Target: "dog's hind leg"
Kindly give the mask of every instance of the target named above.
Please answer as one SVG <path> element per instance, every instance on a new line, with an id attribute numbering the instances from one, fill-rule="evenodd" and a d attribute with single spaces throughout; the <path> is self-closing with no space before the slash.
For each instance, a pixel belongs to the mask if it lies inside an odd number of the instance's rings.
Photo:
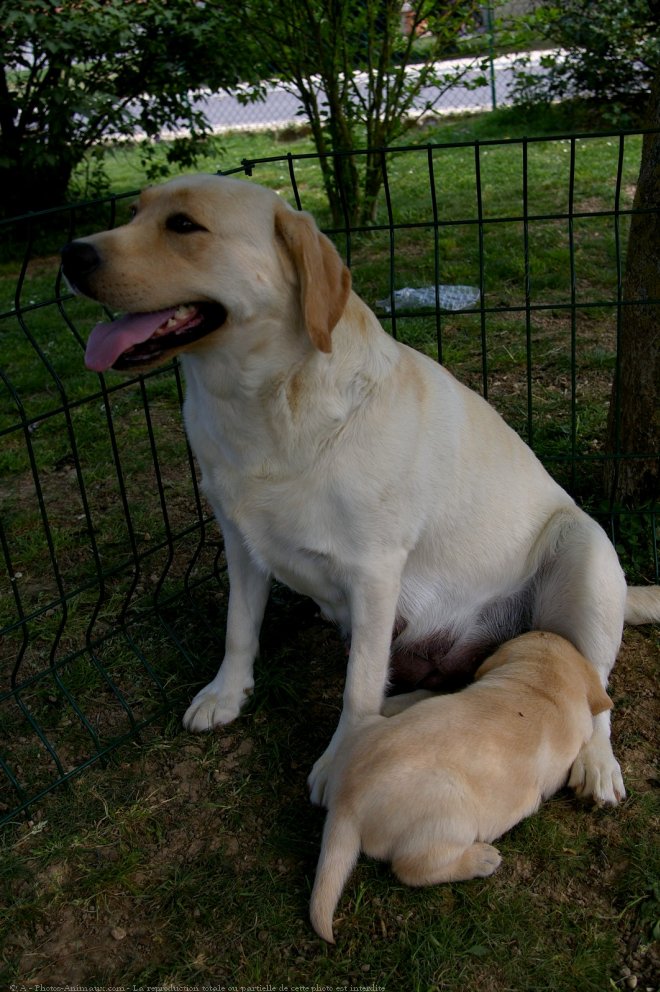
<path id="1" fill-rule="evenodd" d="M 626 595 L 626 583 L 616 552 L 603 530 L 584 513 L 556 514 L 546 529 L 544 563 L 539 571 L 532 614 L 532 628 L 556 633 L 566 637 L 594 665 L 604 688 L 619 651 L 622 636 Z M 581 798 L 590 798 L 599 803 L 615 804 L 626 795 L 619 766 L 613 754 L 610 741 L 610 712 L 606 711 L 594 717 L 594 734 L 583 747 L 572 768 L 569 784 Z"/>
<path id="2" fill-rule="evenodd" d="M 501 863 L 501 857 L 496 847 L 485 843 L 474 843 L 467 847 L 442 842 L 416 855 L 410 853 L 396 858 L 392 862 L 392 868 L 397 877 L 405 884 L 412 886 L 424 886 L 488 876 L 494 873 Z"/>

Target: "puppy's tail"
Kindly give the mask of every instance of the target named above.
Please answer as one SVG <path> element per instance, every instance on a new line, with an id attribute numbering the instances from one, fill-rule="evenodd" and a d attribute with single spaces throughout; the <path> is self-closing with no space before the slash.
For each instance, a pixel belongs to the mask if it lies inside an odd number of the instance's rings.
<path id="1" fill-rule="evenodd" d="M 625 609 L 625 622 L 634 625 L 650 623 L 660 623 L 660 586 L 628 586 Z"/>
<path id="2" fill-rule="evenodd" d="M 327 817 L 324 828 L 320 855 L 310 902 L 310 919 L 313 927 L 317 934 L 329 943 L 335 943 L 332 926 L 334 911 L 345 884 L 357 860 L 360 850 L 360 835 L 356 825 L 351 817 L 336 811 L 330 811 Z"/>

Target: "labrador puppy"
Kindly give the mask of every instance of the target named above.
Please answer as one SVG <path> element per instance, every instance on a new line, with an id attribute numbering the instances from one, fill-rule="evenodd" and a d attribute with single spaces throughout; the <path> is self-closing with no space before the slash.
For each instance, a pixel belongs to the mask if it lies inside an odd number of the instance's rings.
<path id="1" fill-rule="evenodd" d="M 594 668 L 565 639 L 553 634 L 532 631 L 506 643 L 479 667 L 473 685 L 453 695 L 433 695 L 424 691 L 391 698 L 383 707 L 387 716 L 372 716 L 344 737 L 336 754 L 326 790 L 328 810 L 309 914 L 315 931 L 325 940 L 334 944 L 333 916 L 339 897 L 361 850 L 373 857 L 390 861 L 397 877 L 407 885 L 421 886 L 491 875 L 502 861 L 492 841 L 538 809 L 540 803 L 564 785 L 572 762 L 593 731 L 593 717 L 612 706 Z"/>
<path id="2" fill-rule="evenodd" d="M 593 663 L 604 686 L 619 649 L 623 623 L 660 620 L 660 588 L 629 589 L 608 536 L 552 479 L 532 452 L 486 401 L 463 386 L 440 365 L 391 338 L 351 287 L 350 272 L 309 214 L 291 209 L 276 193 L 246 181 L 210 175 L 178 178 L 142 192 L 129 224 L 71 242 L 63 251 L 63 272 L 74 289 L 126 315 L 94 328 L 87 344 L 86 365 L 94 371 L 147 369 L 179 354 L 187 383 L 183 420 L 202 473 L 204 489 L 223 531 L 230 585 L 225 654 L 217 675 L 193 700 L 183 719 L 189 731 L 205 731 L 235 719 L 251 690 L 260 630 L 272 577 L 313 598 L 350 642 L 343 708 L 337 731 L 309 775 L 312 800 L 322 804 L 333 757 L 344 734 L 381 710 L 391 657 L 419 656 L 448 675 L 471 673 L 494 646 L 527 629 L 545 629 L 567 637 Z M 570 782 L 579 794 L 612 804 L 624 795 L 623 781 L 609 742 L 609 713 L 596 716 L 594 733 L 575 762 Z"/>

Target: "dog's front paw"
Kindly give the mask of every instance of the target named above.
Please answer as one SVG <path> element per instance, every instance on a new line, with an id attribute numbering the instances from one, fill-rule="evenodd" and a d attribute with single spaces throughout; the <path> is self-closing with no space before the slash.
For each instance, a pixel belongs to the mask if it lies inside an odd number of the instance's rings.
<path id="1" fill-rule="evenodd" d="M 568 784 L 580 799 L 591 800 L 598 804 L 615 805 L 625 798 L 626 794 L 620 767 L 612 752 L 609 739 L 604 740 L 596 732 L 582 748 L 572 767 Z"/>
<path id="2" fill-rule="evenodd" d="M 343 716 L 327 748 L 315 763 L 308 777 L 308 785 L 310 792 L 310 799 L 313 804 L 328 808 L 329 793 L 332 770 L 336 760 L 337 752 L 346 732 L 348 722 Z"/>
<path id="3" fill-rule="evenodd" d="M 327 807 L 327 790 L 330 771 L 334 753 L 329 746 L 326 750 L 314 764 L 308 778 L 308 785 L 310 792 L 310 798 L 312 803 L 323 807 Z"/>
<path id="4" fill-rule="evenodd" d="M 339 723 L 327 748 L 313 766 L 308 779 L 308 785 L 312 803 L 327 808 L 331 777 L 338 753 L 342 744 L 351 733 L 368 718 L 363 716 L 359 722 L 355 717 L 348 717 L 344 711 L 340 718 Z M 380 716 L 371 717 L 372 719 L 381 720 Z"/>
<path id="5" fill-rule="evenodd" d="M 197 733 L 210 731 L 216 726 L 227 724 L 231 722 L 238 716 L 247 696 L 245 691 L 238 696 L 234 694 L 230 695 L 217 689 L 214 683 L 210 683 L 195 696 L 183 717 L 183 724 L 186 730 Z"/>

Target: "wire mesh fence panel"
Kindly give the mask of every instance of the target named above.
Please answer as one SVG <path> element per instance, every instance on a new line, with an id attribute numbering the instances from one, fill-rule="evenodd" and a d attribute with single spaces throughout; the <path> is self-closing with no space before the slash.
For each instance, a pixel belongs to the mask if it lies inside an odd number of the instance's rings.
<path id="1" fill-rule="evenodd" d="M 4 562 L 0 696 L 0 815 L 4 820 L 31 808 L 51 789 L 110 754 L 121 742 L 145 736 L 185 702 L 216 668 L 223 647 L 227 586 L 220 534 L 199 492 L 197 470 L 183 431 L 180 409 L 185 387 L 176 361 L 142 376 L 94 375 L 83 368 L 83 350 L 90 327 L 104 316 L 97 304 L 71 294 L 60 278 L 58 248 L 72 237 L 128 220 L 129 197 L 115 197 L 4 223 L 0 329 L 2 345 L 0 533 Z M 620 287 L 641 150 L 641 132 L 545 139 L 402 147 L 382 152 L 384 185 L 373 224 L 332 223 L 317 155 L 286 156 L 245 161 L 233 171 L 278 190 L 292 203 L 314 213 L 351 266 L 354 286 L 392 334 L 443 363 L 464 382 L 482 393 L 532 446 L 554 476 L 605 526 L 620 552 L 629 580 L 658 582 L 657 502 L 623 509 L 603 484 L 605 463 L 660 453 L 607 451 L 607 411 L 617 366 L 618 332 L 626 304 Z"/>
<path id="2" fill-rule="evenodd" d="M 3 595 L 2 686 L 0 693 L 4 779 L 1 802 L 5 814 L 99 758 L 172 705 L 168 657 L 180 684 L 187 662 L 193 669 L 200 654 L 198 642 L 194 655 L 185 647 L 190 630 L 203 627 L 193 608 L 184 626 L 168 619 L 167 604 L 174 590 L 177 598 L 211 578 L 221 598 L 222 577 L 218 564 L 218 536 L 207 534 L 208 516 L 200 501 L 195 472 L 178 415 L 183 390 L 177 367 L 129 382 L 112 377 L 90 379 L 82 367 L 83 337 L 98 315 L 98 307 L 72 297 L 60 282 L 57 247 L 87 227 L 74 209 L 6 224 L 7 244 L 15 250 L 24 242 L 25 255 L 16 272 L 12 258 L 5 263 L 6 304 L 2 317 L 2 538 L 8 583 Z M 125 220 L 124 201 L 112 200 L 93 209 L 94 226 Z M 221 636 L 209 624 L 211 653 L 221 649 Z"/>

